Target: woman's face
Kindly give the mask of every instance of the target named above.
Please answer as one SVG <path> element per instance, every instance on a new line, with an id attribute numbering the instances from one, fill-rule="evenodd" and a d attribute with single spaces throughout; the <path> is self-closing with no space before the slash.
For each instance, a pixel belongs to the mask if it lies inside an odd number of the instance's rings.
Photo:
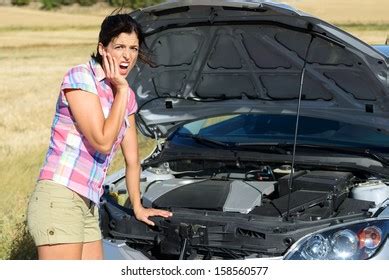
<path id="1" fill-rule="evenodd" d="M 100 55 L 103 55 L 103 49 L 112 56 L 115 60 L 118 66 L 119 72 L 121 75 L 126 77 L 134 66 L 137 60 L 139 49 L 139 42 L 136 32 L 129 33 L 121 33 L 116 37 L 111 40 L 111 41 L 106 48 L 99 42 L 99 51 Z"/>

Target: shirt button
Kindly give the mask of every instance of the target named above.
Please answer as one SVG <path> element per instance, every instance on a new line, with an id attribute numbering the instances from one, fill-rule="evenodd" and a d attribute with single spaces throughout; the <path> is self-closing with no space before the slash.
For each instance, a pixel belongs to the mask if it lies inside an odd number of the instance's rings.
<path id="1" fill-rule="evenodd" d="M 49 233 L 49 235 L 54 235 L 54 231 L 52 230 L 50 230 Z"/>

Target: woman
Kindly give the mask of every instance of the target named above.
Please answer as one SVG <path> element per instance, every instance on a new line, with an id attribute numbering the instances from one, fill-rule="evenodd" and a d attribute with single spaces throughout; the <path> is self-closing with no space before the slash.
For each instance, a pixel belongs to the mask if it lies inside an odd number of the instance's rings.
<path id="1" fill-rule="evenodd" d="M 139 184 L 140 168 L 134 114 L 137 109 L 135 97 L 126 80 L 127 75 L 134 66 L 138 57 L 145 62 L 148 62 L 140 47 L 144 46 L 144 37 L 138 24 L 127 14 L 117 14 L 106 17 L 101 26 L 97 51 L 88 63 L 71 68 L 63 79 L 51 131 L 50 145 L 33 194 L 30 199 L 28 209 L 28 227 L 37 247 L 39 259 L 102 259 L 103 255 L 97 208 L 99 199 L 103 192 L 102 185 L 109 165 L 120 144 L 125 160 L 128 193 L 137 219 L 151 225 L 150 216 L 170 217 L 171 213 L 166 211 L 142 208 L 140 197 Z"/>

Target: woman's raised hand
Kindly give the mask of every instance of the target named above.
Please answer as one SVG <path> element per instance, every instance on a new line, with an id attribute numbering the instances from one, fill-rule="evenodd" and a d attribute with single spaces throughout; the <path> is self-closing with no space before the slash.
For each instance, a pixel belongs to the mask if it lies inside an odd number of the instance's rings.
<path id="1" fill-rule="evenodd" d="M 120 74 L 119 70 L 119 66 L 115 58 L 113 57 L 108 53 L 104 50 L 103 51 L 103 66 L 105 73 L 106 77 L 110 82 L 113 87 L 118 91 L 123 90 L 127 91 L 127 90 L 129 86 L 127 81 L 125 77 Z"/>

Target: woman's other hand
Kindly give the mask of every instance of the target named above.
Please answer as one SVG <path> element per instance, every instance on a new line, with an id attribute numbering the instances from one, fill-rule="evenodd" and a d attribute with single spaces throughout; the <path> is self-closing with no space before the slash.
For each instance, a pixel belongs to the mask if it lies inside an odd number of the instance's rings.
<path id="1" fill-rule="evenodd" d="M 150 208 L 139 207 L 135 209 L 134 210 L 135 216 L 137 219 L 138 220 L 143 222 L 149 225 L 154 226 L 155 224 L 150 219 L 149 221 L 149 217 L 158 216 L 166 218 L 168 218 L 172 216 L 172 213 L 168 211 L 158 209 Z"/>

